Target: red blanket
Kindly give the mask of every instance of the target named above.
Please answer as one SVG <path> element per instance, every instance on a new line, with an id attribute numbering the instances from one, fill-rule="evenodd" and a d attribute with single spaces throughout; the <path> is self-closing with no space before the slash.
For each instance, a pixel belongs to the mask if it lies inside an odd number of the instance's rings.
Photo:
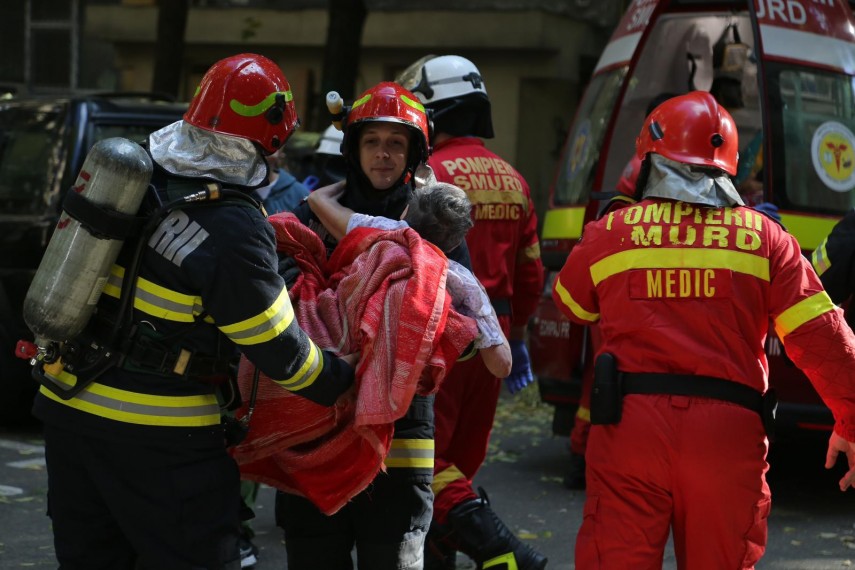
<path id="1" fill-rule="evenodd" d="M 445 290 L 446 259 L 438 250 L 409 229 L 387 232 L 369 229 L 354 230 L 341 241 L 328 261 L 320 238 L 290 214 L 278 214 L 269 218 L 276 232 L 278 250 L 295 258 L 303 272 L 289 292 L 299 324 L 319 347 L 341 354 L 361 352 L 354 388 L 340 397 L 334 407 L 324 407 L 286 391 L 260 374 L 257 401 L 246 440 L 232 450 L 244 477 L 308 497 L 323 513 L 332 514 L 368 485 L 380 470 L 391 443 L 394 421 L 404 415 L 415 393 L 428 394 L 435 392 L 451 365 L 478 333 L 474 321 L 451 310 L 450 298 Z M 243 357 L 238 380 L 244 403 L 249 401 L 255 367 Z M 245 415 L 247 406 L 238 411 L 238 417 Z"/>

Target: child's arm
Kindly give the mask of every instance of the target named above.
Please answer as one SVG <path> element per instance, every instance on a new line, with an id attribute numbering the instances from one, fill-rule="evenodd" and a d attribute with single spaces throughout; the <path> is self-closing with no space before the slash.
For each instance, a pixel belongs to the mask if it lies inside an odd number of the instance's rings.
<path id="1" fill-rule="evenodd" d="M 508 341 L 505 338 L 503 344 L 481 348 L 479 352 L 488 370 L 497 378 L 505 378 L 510 374 L 512 365 L 512 356 Z"/>
<path id="2" fill-rule="evenodd" d="M 449 260 L 449 268 L 447 273 L 446 288 L 451 295 L 454 308 L 462 314 L 475 319 L 479 329 L 479 336 L 475 341 L 475 346 L 479 351 L 488 370 L 498 378 L 505 378 L 511 373 L 512 357 L 508 341 L 503 333 L 495 311 L 484 288 L 471 271 L 453 260 Z"/>
<path id="3" fill-rule="evenodd" d="M 337 199 L 343 194 L 345 184 L 344 180 L 332 185 L 317 189 L 310 193 L 307 199 L 310 208 L 331 235 L 337 240 L 341 240 L 346 233 L 348 223 L 354 211 L 340 204 Z"/>

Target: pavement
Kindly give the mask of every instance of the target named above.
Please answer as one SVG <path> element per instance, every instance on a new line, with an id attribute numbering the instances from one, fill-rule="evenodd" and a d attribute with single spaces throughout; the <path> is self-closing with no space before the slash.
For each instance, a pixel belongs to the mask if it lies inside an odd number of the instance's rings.
<path id="1" fill-rule="evenodd" d="M 487 460 L 475 478 L 475 485 L 485 487 L 495 511 L 526 542 L 549 557 L 548 570 L 573 570 L 573 550 L 586 493 L 564 489 L 562 479 L 568 458 L 567 439 L 551 435 L 551 407 L 539 403 L 535 385 L 515 397 L 503 394 L 498 408 Z M 844 466 L 829 472 L 823 469 L 826 435 L 818 435 L 773 444 L 769 480 L 774 495 L 767 551 L 757 570 L 836 570 L 852 568 L 855 558 L 855 492 L 841 493 L 836 487 Z M 27 568 L 56 568 L 49 519 L 45 516 L 47 487 L 43 447 L 38 428 L 0 430 L 0 569 Z M 254 522 L 260 554 L 256 570 L 287 569 L 281 533 L 273 521 L 274 489 L 262 485 Z M 662 569 L 672 570 L 677 567 L 669 545 Z M 471 570 L 475 565 L 460 555 L 457 568 Z"/>

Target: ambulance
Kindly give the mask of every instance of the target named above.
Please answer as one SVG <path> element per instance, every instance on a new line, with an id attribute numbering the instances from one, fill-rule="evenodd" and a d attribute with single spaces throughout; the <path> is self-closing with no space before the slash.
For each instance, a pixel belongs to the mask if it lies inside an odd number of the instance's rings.
<path id="1" fill-rule="evenodd" d="M 844 213 L 855 206 L 855 24 L 853 3 L 840 0 L 761 0 L 712 2 L 700 0 L 633 0 L 604 50 L 580 102 L 559 162 L 542 226 L 541 249 L 547 276 L 543 297 L 532 322 L 530 338 L 531 357 L 542 400 L 555 406 L 554 433 L 569 434 L 578 402 L 582 375 L 592 359 L 589 330 L 565 319 L 555 307 L 550 294 L 555 276 L 589 220 L 593 220 L 602 204 L 615 194 L 619 180 L 634 152 L 634 144 L 651 100 L 696 89 L 710 91 L 730 111 L 738 125 L 740 154 L 739 188 L 753 188 L 752 203 L 774 203 L 784 226 L 797 238 L 805 255 L 809 256 Z M 778 430 L 831 430 L 833 419 L 805 376 L 788 359 L 771 330 L 766 349 L 770 366 L 770 380 L 779 397 Z"/>

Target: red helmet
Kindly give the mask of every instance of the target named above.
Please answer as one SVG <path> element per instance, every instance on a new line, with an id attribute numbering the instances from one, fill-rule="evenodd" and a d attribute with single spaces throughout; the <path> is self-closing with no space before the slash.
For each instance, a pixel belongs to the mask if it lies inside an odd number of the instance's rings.
<path id="1" fill-rule="evenodd" d="M 658 106 L 647 118 L 636 142 L 636 154 L 642 159 L 652 152 L 682 163 L 719 168 L 732 176 L 736 174 L 738 157 L 738 137 L 735 122 L 727 110 L 718 104 L 712 95 L 703 91 L 696 91 L 672 98 Z"/>
<path id="2" fill-rule="evenodd" d="M 204 75 L 184 117 L 185 122 L 202 129 L 235 136 L 256 142 L 268 153 L 272 153 L 282 146 L 299 124 L 289 83 L 280 68 L 270 60 L 260 55 L 246 53 L 223 59 L 213 65 Z"/>
<path id="3" fill-rule="evenodd" d="M 369 89 L 353 102 L 346 116 L 344 127 L 344 138 L 343 149 L 346 154 L 350 146 L 358 143 L 352 135 L 354 128 L 366 122 L 391 122 L 403 124 L 414 134 L 413 141 L 417 144 L 418 152 L 415 158 L 420 163 L 426 162 L 430 152 L 429 140 L 430 136 L 429 120 L 424 107 L 417 97 L 409 91 L 394 82 L 383 82 Z M 412 169 L 416 165 L 410 165 Z"/>

